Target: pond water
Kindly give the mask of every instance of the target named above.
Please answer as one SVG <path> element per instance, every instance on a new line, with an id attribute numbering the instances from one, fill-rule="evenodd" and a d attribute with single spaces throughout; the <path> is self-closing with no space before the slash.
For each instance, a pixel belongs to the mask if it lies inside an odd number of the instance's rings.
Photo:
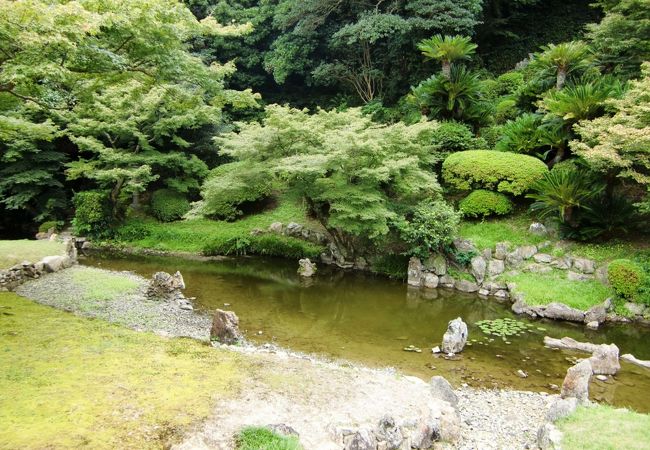
<path id="1" fill-rule="evenodd" d="M 405 373 L 425 378 L 440 374 L 457 386 L 463 383 L 476 387 L 507 387 L 524 390 L 555 392 L 575 357 L 584 357 L 588 354 L 547 349 L 543 345 L 543 336 L 560 337 L 569 336 L 581 341 L 618 344 L 622 354 L 631 353 L 641 359 L 650 359 L 650 328 L 637 326 L 607 325 L 596 331 L 588 330 L 583 325 L 542 320 L 531 320 L 513 315 L 508 304 L 448 290 L 423 290 L 410 288 L 403 282 L 365 274 L 348 272 L 322 267 L 313 279 L 302 280 L 296 273 L 297 265 L 294 261 L 258 258 L 237 258 L 206 262 L 164 257 L 102 257 L 84 258 L 83 264 L 115 270 L 128 270 L 149 278 L 156 271 L 174 272 L 180 270 L 186 282 L 186 296 L 198 298 L 194 301 L 196 310 L 210 312 L 218 308 L 236 311 L 247 338 L 257 343 L 272 342 L 290 349 L 319 355 L 331 359 L 343 359 L 373 367 L 394 367 Z M 650 412 L 650 371 L 622 361 L 622 369 L 616 377 L 605 382 L 594 380 L 591 385 L 591 397 L 598 401 L 629 407 L 642 412 Z M 448 321 L 460 316 L 469 326 L 470 345 L 455 361 L 431 354 L 431 348 L 441 343 Z M 496 319 L 510 317 L 531 325 L 521 336 L 499 337 L 485 335 L 475 323 L 485 319 Z M 421 353 L 403 351 L 410 345 L 421 348 Z M 516 374 L 519 369 L 525 371 L 529 377 L 522 378 Z"/>

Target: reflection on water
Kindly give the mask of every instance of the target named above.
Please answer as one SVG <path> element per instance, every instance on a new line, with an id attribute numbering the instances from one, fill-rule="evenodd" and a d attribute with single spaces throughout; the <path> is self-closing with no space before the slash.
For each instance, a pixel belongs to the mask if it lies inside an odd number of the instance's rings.
<path id="1" fill-rule="evenodd" d="M 447 290 L 422 290 L 410 288 L 402 282 L 364 274 L 345 272 L 322 267 L 313 279 L 301 279 L 296 273 L 297 263 L 280 259 L 240 258 L 216 262 L 192 261 L 174 258 L 146 257 L 95 257 L 85 259 L 84 264 L 119 270 L 130 270 L 149 278 L 156 271 L 182 271 L 187 287 L 185 295 L 196 297 L 195 308 L 209 312 L 228 304 L 227 308 L 236 312 L 248 338 L 258 342 L 272 341 L 291 349 L 359 362 L 372 366 L 393 366 L 404 372 L 426 378 L 436 374 L 443 375 L 456 385 L 462 383 L 485 387 L 510 387 L 527 390 L 555 392 L 553 385 L 560 386 L 572 358 L 586 355 L 543 348 L 543 335 L 560 338 L 569 336 L 581 341 L 617 343 L 622 353 L 632 353 L 640 359 L 650 359 L 650 329 L 636 326 L 606 326 L 597 331 L 589 330 L 579 324 L 517 318 L 534 326 L 530 332 L 504 340 L 498 337 L 490 340 L 473 324 L 481 320 L 515 316 L 505 304 Z M 640 411 L 650 411 L 650 371 L 625 363 L 615 380 L 592 382 L 592 397 L 600 401 L 628 406 Z M 440 343 L 448 322 L 457 316 L 468 323 L 471 342 L 458 360 L 449 361 L 431 354 L 430 348 Z M 422 348 L 422 353 L 404 352 L 403 348 L 410 345 Z M 528 378 L 520 378 L 516 372 L 520 369 L 528 373 Z"/>

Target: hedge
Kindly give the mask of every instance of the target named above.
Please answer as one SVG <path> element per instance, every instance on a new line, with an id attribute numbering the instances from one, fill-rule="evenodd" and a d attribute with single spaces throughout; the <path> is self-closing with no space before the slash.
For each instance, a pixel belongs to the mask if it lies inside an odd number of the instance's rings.
<path id="1" fill-rule="evenodd" d="M 508 197 L 503 194 L 496 192 L 484 190 L 477 190 L 472 192 L 459 203 L 459 208 L 464 217 L 485 217 L 493 215 L 506 215 L 513 211 L 513 203 Z"/>

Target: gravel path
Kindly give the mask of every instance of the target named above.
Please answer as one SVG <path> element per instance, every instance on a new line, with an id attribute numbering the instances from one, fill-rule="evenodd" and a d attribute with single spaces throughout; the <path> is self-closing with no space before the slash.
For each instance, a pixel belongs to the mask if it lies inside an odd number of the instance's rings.
<path id="1" fill-rule="evenodd" d="M 69 269 L 46 275 L 38 279 L 29 281 L 17 288 L 16 293 L 40 303 L 88 317 L 96 317 L 140 331 L 151 331 L 165 336 L 190 337 L 202 340 L 208 340 L 211 321 L 209 317 L 190 311 L 182 310 L 173 302 L 152 300 L 145 296 L 147 280 L 130 272 L 117 272 L 81 266 L 76 266 Z M 107 299 L 96 299 L 91 291 L 92 285 L 86 286 L 78 281 L 80 277 L 75 275 L 83 275 L 84 279 L 95 277 L 117 276 L 133 281 L 134 288 L 113 295 Z"/>

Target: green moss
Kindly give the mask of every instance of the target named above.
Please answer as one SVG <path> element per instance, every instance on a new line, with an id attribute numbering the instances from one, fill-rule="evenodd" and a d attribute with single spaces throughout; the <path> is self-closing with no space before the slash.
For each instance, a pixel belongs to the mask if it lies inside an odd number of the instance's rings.
<path id="1" fill-rule="evenodd" d="M 558 422 L 558 426 L 563 433 L 562 448 L 568 450 L 585 450 L 589 449 L 610 450 L 627 450 L 647 448 L 650 437 L 650 415 L 641 414 L 625 409 L 617 409 L 604 405 L 578 408 L 574 414 Z"/>
<path id="2" fill-rule="evenodd" d="M 137 289 L 138 283 L 133 279 L 101 270 L 87 267 L 83 267 L 82 270 L 74 270 L 72 277 L 76 285 L 83 290 L 83 294 L 84 299 L 92 301 L 102 301 L 111 300 L 128 293 L 132 292 Z"/>
<path id="3" fill-rule="evenodd" d="M 63 243 L 54 241 L 32 240 L 11 240 L 7 241 L 0 241 L 0 269 L 7 268 L 24 261 L 29 261 L 33 263 L 37 262 L 46 256 L 57 255 L 62 255 L 65 251 L 65 247 Z"/>
<path id="4" fill-rule="evenodd" d="M 498 218 L 486 219 L 480 222 L 466 221 L 461 223 L 459 232 L 461 237 L 472 241 L 479 249 L 490 248 L 494 248 L 496 243 L 505 241 L 510 242 L 512 246 L 519 246 L 540 243 L 548 238 L 533 235 L 528 232 L 528 228 L 533 219 L 525 214 L 518 214 L 504 218 Z"/>
<path id="5" fill-rule="evenodd" d="M 190 339 L 167 339 L 148 333 L 140 333 L 109 324 L 100 320 L 89 320 L 33 303 L 12 293 L 0 293 L 0 424 L 0 441 L 4 448 L 34 449 L 39 448 L 161 448 L 169 443 L 168 438 L 177 438 L 189 426 L 207 417 L 211 411 L 215 399 L 230 395 L 249 368 L 236 354 L 222 352 Z"/>
<path id="6" fill-rule="evenodd" d="M 237 437 L 237 450 L 301 450 L 302 448 L 299 443 L 298 438 L 293 436 L 281 436 L 266 428 L 258 427 L 249 427 L 242 430 Z"/>
<path id="7" fill-rule="evenodd" d="M 531 273 L 527 272 L 512 276 L 503 277 L 508 280 L 516 283 L 517 291 L 523 293 L 526 303 L 533 306 L 544 305 L 554 302 L 559 302 L 581 310 L 586 310 L 593 306 L 602 302 L 612 294 L 610 288 L 595 280 L 583 281 L 571 281 L 566 278 L 566 271 L 555 271 L 548 274 Z"/>

